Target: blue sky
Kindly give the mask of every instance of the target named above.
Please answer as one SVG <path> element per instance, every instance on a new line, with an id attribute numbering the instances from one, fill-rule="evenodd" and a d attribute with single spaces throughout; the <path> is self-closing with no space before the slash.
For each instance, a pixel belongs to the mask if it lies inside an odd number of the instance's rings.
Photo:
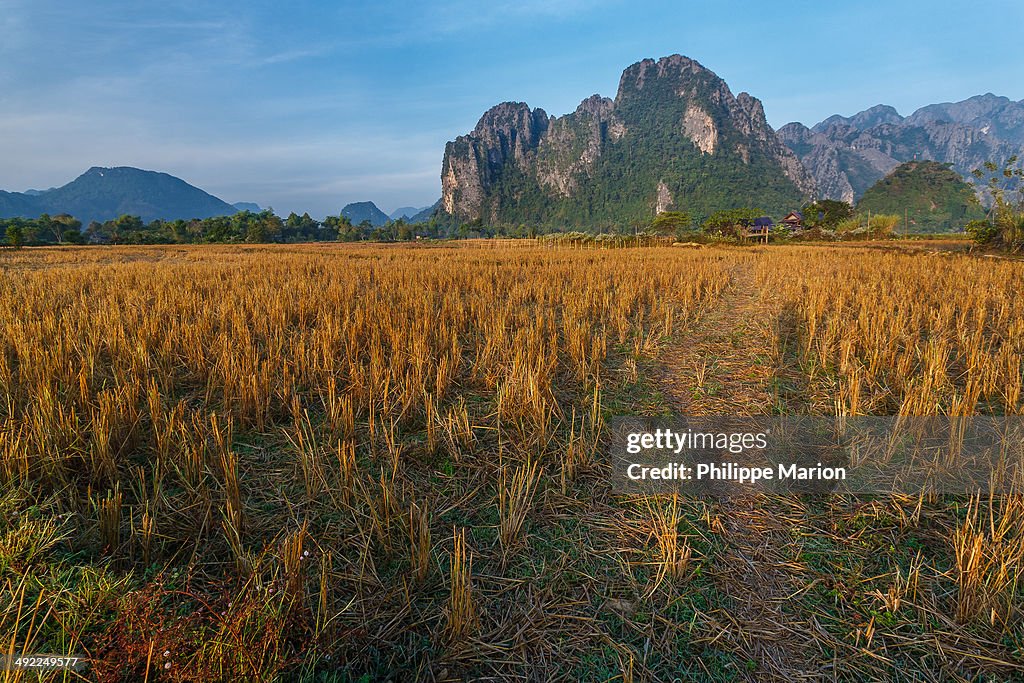
<path id="1" fill-rule="evenodd" d="M 878 103 L 892 104 L 904 115 L 923 105 L 989 92 L 1024 99 L 1024 53 L 1019 49 L 1024 3 L 996 0 L 980 5 L 962 2 L 860 2 L 825 8 L 821 2 L 666 2 L 557 0 L 406 2 L 125 1 L 0 0 L 0 189 L 20 190 L 65 184 L 90 166 L 129 165 L 172 173 L 231 202 L 254 201 L 282 212 L 337 213 L 348 201 L 373 200 L 387 212 L 401 205 L 428 205 L 439 196 L 441 159 L 445 142 L 471 129 L 483 111 L 502 100 L 524 101 L 560 116 L 593 93 L 614 96 L 621 70 L 640 59 L 678 53 L 693 57 L 722 76 L 736 93 L 745 90 L 761 99 L 773 127 L 794 120 L 812 124 L 835 112 L 848 115 Z"/>

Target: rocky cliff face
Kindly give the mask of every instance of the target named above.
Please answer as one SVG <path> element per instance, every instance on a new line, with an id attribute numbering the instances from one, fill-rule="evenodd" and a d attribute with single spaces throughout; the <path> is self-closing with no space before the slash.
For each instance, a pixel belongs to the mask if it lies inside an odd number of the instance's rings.
<path id="1" fill-rule="evenodd" d="M 814 192 L 814 181 L 793 153 L 767 124 L 761 102 L 744 92 L 735 97 L 722 79 L 695 61 L 677 54 L 657 60 L 646 59 L 625 69 L 614 100 L 595 95 L 583 101 L 573 113 L 555 118 L 521 103 L 503 103 L 486 112 L 472 132 L 447 144 L 442 169 L 442 212 L 455 220 L 597 226 L 647 221 L 658 211 L 681 208 L 699 217 L 716 210 L 746 205 L 781 211 L 794 208 Z"/>
<path id="2" fill-rule="evenodd" d="M 849 118 L 833 116 L 809 129 L 798 123 L 788 124 L 779 130 L 779 136 L 798 157 L 813 177 L 821 197 L 853 201 L 902 162 L 917 160 L 930 160 L 953 164 L 953 168 L 966 178 L 986 161 L 1003 162 L 1012 155 L 1024 153 L 1024 101 L 1014 102 L 1006 98 L 987 94 L 959 102 L 929 105 L 904 118 L 890 107 L 879 105 Z"/>
<path id="3" fill-rule="evenodd" d="M 447 143 L 442 174 L 442 204 L 446 212 L 453 213 L 462 209 L 471 214 L 479 214 L 488 191 L 499 181 L 506 166 L 523 165 L 532 160 L 533 153 L 550 124 L 548 117 L 542 109 L 531 110 L 525 103 L 504 103 L 494 107 L 483 115 L 472 133 Z"/>

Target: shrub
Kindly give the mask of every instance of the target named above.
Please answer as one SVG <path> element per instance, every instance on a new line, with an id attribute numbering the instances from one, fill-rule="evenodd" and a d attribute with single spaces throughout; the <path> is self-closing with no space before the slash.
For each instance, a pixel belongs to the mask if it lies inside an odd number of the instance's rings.
<path id="1" fill-rule="evenodd" d="M 862 220 L 860 216 L 852 216 L 840 221 L 836 226 L 836 232 L 845 238 L 848 234 L 860 231 L 862 232 Z"/>
<path id="2" fill-rule="evenodd" d="M 965 227 L 965 232 L 970 236 L 972 240 L 979 244 L 989 244 L 996 240 L 999 233 L 999 229 L 988 220 L 971 220 Z"/>
<path id="3" fill-rule="evenodd" d="M 879 214 L 870 217 L 868 224 L 868 233 L 872 239 L 886 239 L 892 236 L 895 229 L 899 224 L 901 220 L 899 215 Z"/>

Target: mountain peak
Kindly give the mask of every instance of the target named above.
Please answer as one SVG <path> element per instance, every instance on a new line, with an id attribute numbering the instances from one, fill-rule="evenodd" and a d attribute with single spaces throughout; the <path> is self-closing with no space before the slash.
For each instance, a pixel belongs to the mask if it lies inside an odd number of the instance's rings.
<path id="1" fill-rule="evenodd" d="M 673 54 L 656 60 L 649 58 L 644 59 L 631 65 L 624 70 L 621 76 L 615 101 L 619 102 L 625 96 L 643 91 L 648 82 L 653 79 L 658 80 L 667 79 L 673 81 L 678 81 L 686 77 L 705 75 L 713 76 L 716 80 L 720 80 L 714 73 L 695 60 L 679 54 Z"/>
<path id="2" fill-rule="evenodd" d="M 389 221 L 389 216 L 379 209 L 374 202 L 370 201 L 348 203 L 341 211 L 341 215 L 349 219 L 354 225 L 358 225 L 367 220 L 372 226 L 377 227 L 383 225 Z"/>
<path id="3" fill-rule="evenodd" d="M 878 104 L 855 114 L 849 118 L 836 114 L 829 117 L 812 127 L 811 130 L 817 133 L 823 132 L 833 126 L 847 126 L 860 131 L 868 130 L 882 124 L 896 124 L 904 120 L 895 108 L 889 105 Z"/>
<path id="4" fill-rule="evenodd" d="M 958 102 L 948 102 L 929 105 L 919 108 L 907 120 L 915 125 L 923 125 L 927 123 L 946 123 L 971 124 L 980 120 L 996 117 L 1005 110 L 1019 108 L 1022 103 L 1016 103 L 1006 97 L 988 93 L 974 96 Z"/>

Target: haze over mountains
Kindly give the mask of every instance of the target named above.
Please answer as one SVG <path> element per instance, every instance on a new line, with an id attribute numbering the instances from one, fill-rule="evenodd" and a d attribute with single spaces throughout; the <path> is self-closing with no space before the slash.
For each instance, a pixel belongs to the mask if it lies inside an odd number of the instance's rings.
<path id="1" fill-rule="evenodd" d="M 0 218 L 21 217 L 33 218 L 45 213 L 51 215 L 70 214 L 86 225 L 93 221 L 102 223 L 126 214 L 139 216 L 146 223 L 156 220 L 197 219 L 228 215 L 243 211 L 258 213 L 263 210 L 260 205 L 250 202 L 228 203 L 172 175 L 128 167 L 103 168 L 94 166 L 67 185 L 47 190 L 28 190 L 23 193 L 0 191 Z M 388 216 L 372 202 L 355 202 L 345 206 L 340 213 L 357 225 L 367 220 L 376 227 L 401 217 L 408 222 L 427 221 L 434 207 L 402 207 Z"/>
<path id="2" fill-rule="evenodd" d="M 723 79 L 693 59 L 674 55 L 657 60 L 645 59 L 624 70 L 614 99 L 594 95 L 581 102 L 575 111 L 559 118 L 520 102 L 502 102 L 484 113 L 475 128 L 445 145 L 441 167 L 442 198 L 431 208 L 402 207 L 387 215 L 372 202 L 353 202 L 341 211 L 356 225 L 368 220 L 375 227 L 396 219 L 419 223 L 433 217 L 446 224 L 470 222 L 595 229 L 646 224 L 658 211 L 683 210 L 698 218 L 719 210 L 749 205 L 777 215 L 800 206 L 811 197 L 856 202 L 873 185 L 904 162 L 932 160 L 948 164 L 963 177 L 987 161 L 1001 162 L 1015 154 L 1024 155 L 1024 103 L 988 93 L 959 102 L 928 105 L 904 117 L 891 106 L 877 105 L 851 116 L 833 115 L 812 126 L 792 122 L 775 131 L 768 125 L 761 102 L 745 92 L 734 95 Z M 42 191 L 0 192 L 0 217 L 69 213 L 86 224 L 132 213 L 145 221 L 202 218 L 261 208 L 253 203 L 230 204 L 171 175 L 125 167 L 93 168 L 65 186 Z"/>
<path id="3" fill-rule="evenodd" d="M 400 207 L 388 215 L 391 220 L 404 220 L 408 222 L 418 215 L 433 207 L 417 207 L 408 206 L 404 207 Z"/>

